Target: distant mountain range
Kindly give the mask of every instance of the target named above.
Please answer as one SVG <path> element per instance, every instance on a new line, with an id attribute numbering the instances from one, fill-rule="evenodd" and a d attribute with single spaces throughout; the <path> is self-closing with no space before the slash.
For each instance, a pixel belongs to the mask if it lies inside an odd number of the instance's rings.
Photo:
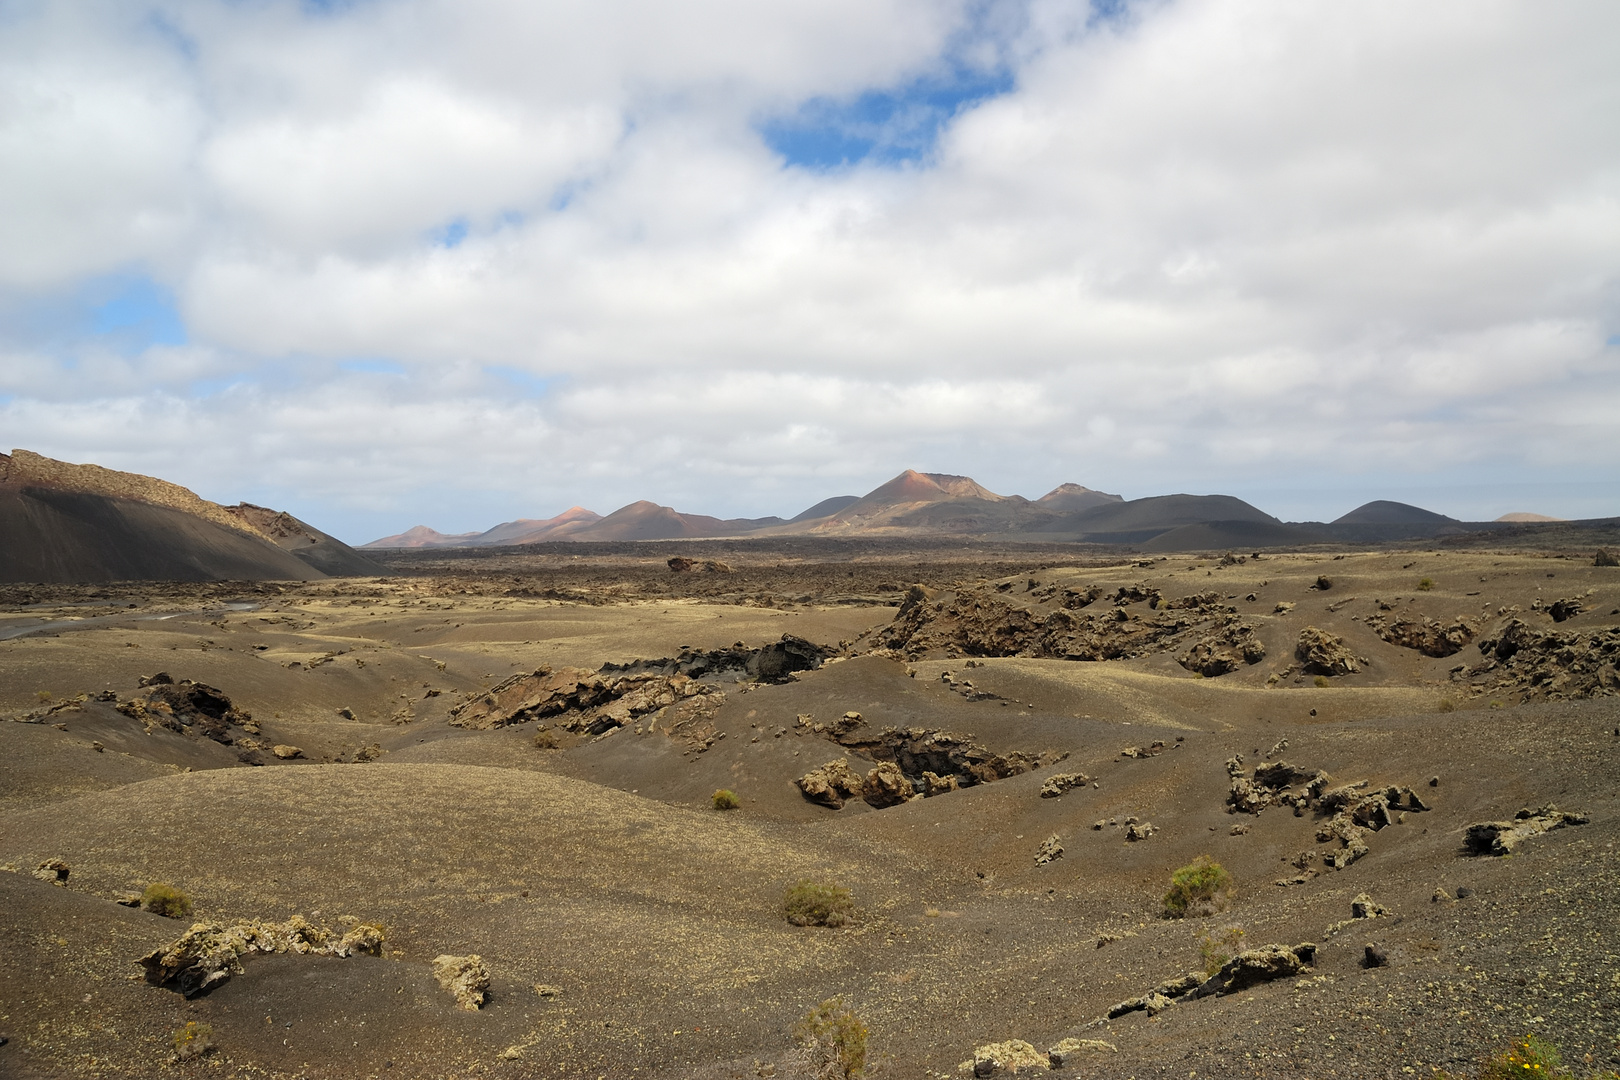
<path id="1" fill-rule="evenodd" d="M 725 519 L 686 513 L 648 501 L 635 502 L 604 516 L 577 506 L 549 519 L 518 519 L 479 533 L 447 535 L 422 526 L 364 545 L 369 549 L 471 548 L 562 541 L 614 542 L 746 537 L 905 538 L 957 537 L 1014 541 L 1109 544 L 1148 553 L 1420 540 L 1492 529 L 1539 529 L 1540 515 L 1512 514 L 1491 523 L 1466 523 L 1417 507 L 1385 500 L 1368 503 L 1331 522 L 1286 523 L 1233 496 L 1175 494 L 1133 500 L 1070 483 L 1033 500 L 994 493 L 968 477 L 908 470 L 863 496 L 845 495 L 823 500 L 791 518 Z M 245 503 L 225 507 L 163 480 L 95 466 L 65 463 L 23 450 L 0 456 L 0 582 L 98 582 L 124 580 L 303 580 L 388 573 L 380 562 L 284 512 Z"/>
<path id="2" fill-rule="evenodd" d="M 822 500 L 794 517 L 722 519 L 683 512 L 648 501 L 635 502 L 604 517 L 577 506 L 551 519 L 517 519 L 478 533 L 447 535 L 422 526 L 363 545 L 363 549 L 458 548 L 564 541 L 623 541 L 790 536 L 859 537 L 955 536 L 1128 545 L 1147 552 L 1223 548 L 1282 546 L 1332 542 L 1376 542 L 1433 537 L 1491 527 L 1494 523 L 1467 523 L 1414 506 L 1382 500 L 1364 504 L 1332 522 L 1286 523 L 1233 496 L 1176 494 L 1131 500 L 1068 482 L 1035 500 L 994 493 L 968 477 L 908 470 L 863 496 L 844 495 Z M 1551 520 L 1535 515 L 1511 514 L 1501 521 Z"/>

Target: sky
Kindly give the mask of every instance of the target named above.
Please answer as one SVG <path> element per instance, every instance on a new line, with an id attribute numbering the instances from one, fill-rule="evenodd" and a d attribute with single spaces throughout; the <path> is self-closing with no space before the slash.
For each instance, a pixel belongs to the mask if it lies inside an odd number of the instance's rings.
<path id="1" fill-rule="evenodd" d="M 1450 0 L 1323 5 L 1281 0 L 234 0 L 0 0 L 0 444 L 163 477 L 218 501 L 272 504 L 354 543 L 423 524 L 454 533 L 583 505 L 604 513 L 641 497 L 716 516 L 791 515 L 830 495 L 863 493 L 906 468 L 971 475 L 994 491 L 1036 497 L 1065 481 L 1126 495 L 1228 492 L 1288 520 L 1329 520 L 1372 498 L 1396 498 L 1473 521 L 1520 509 L 1569 517 L 1620 515 L 1620 5 Z"/>

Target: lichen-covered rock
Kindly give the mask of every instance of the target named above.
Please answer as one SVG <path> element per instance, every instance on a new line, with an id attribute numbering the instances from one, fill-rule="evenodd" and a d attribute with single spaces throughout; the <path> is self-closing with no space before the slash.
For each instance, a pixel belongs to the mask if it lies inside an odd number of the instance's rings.
<path id="1" fill-rule="evenodd" d="M 931 771 L 923 771 L 923 793 L 927 798 L 953 791 L 958 790 L 959 786 L 959 778 L 953 774 L 942 777 Z"/>
<path id="2" fill-rule="evenodd" d="M 347 957 L 360 952 L 379 953 L 384 933 L 375 925 L 361 924 L 339 937 L 329 929 L 312 924 L 297 914 L 284 923 L 267 923 L 257 920 L 232 924 L 196 923 L 181 937 L 139 959 L 147 981 L 155 985 L 171 985 L 190 998 L 242 972 L 241 957 L 254 953 L 292 953 Z"/>
<path id="3" fill-rule="evenodd" d="M 1301 631 L 1295 652 L 1307 672 L 1332 677 L 1355 673 L 1369 662 L 1366 658 L 1357 656 L 1346 646 L 1341 638 L 1313 626 L 1308 626 Z"/>
<path id="4" fill-rule="evenodd" d="M 1048 1050 L 1049 1064 L 1054 1068 L 1066 1068 L 1077 1064 L 1094 1054 L 1117 1052 L 1117 1045 L 1102 1040 L 1071 1038 L 1063 1039 Z"/>
<path id="5" fill-rule="evenodd" d="M 893 806 L 920 797 L 913 784 L 893 762 L 881 762 L 869 771 L 861 787 L 862 798 L 869 804 L 878 808 Z"/>
<path id="6" fill-rule="evenodd" d="M 65 884 L 71 872 L 71 867 L 66 862 L 59 858 L 51 858 L 40 863 L 32 872 L 32 877 L 57 884 Z"/>
<path id="7" fill-rule="evenodd" d="M 277 744 L 272 747 L 272 752 L 275 757 L 279 759 L 288 760 L 299 758 L 303 756 L 303 750 L 296 746 L 285 744 Z"/>
<path id="8" fill-rule="evenodd" d="M 1064 849 L 1057 834 L 1052 834 L 1041 843 L 1034 858 L 1036 865 L 1045 865 L 1054 861 L 1062 856 Z"/>
<path id="9" fill-rule="evenodd" d="M 432 964 L 433 974 L 441 987 L 451 994 L 462 1009 L 476 1012 L 485 1002 L 490 983 L 490 976 L 481 956 L 477 954 L 462 956 L 442 954 L 434 958 Z"/>
<path id="10" fill-rule="evenodd" d="M 795 782 L 805 797 L 811 801 L 837 810 L 842 808 L 846 801 L 861 794 L 865 785 L 864 779 L 851 768 L 847 759 L 837 759 L 828 762 L 798 778 Z"/>
<path id="11" fill-rule="evenodd" d="M 1476 823 L 1468 826 L 1465 833 L 1465 847 L 1473 855 L 1504 856 L 1510 854 L 1525 840 L 1552 830 L 1574 825 L 1586 825 L 1591 819 L 1583 813 L 1562 811 L 1550 805 L 1536 809 L 1522 808 L 1512 821 L 1503 821 Z"/>
<path id="12" fill-rule="evenodd" d="M 1075 788 L 1083 787 L 1092 782 L 1092 778 L 1086 774 L 1078 772 L 1053 774 L 1045 780 L 1040 790 L 1040 798 L 1056 798 Z"/>
<path id="13" fill-rule="evenodd" d="M 991 1077 L 1005 1073 L 1014 1075 L 1025 1069 L 1048 1070 L 1051 1066 L 1050 1058 L 1025 1041 L 1016 1039 L 976 1047 L 971 1061 L 963 1063 L 959 1071 L 969 1072 L 976 1077 Z"/>
<path id="14" fill-rule="evenodd" d="M 1236 993 L 1259 984 L 1297 975 L 1310 969 L 1314 962 L 1317 946 L 1313 943 L 1303 943 L 1295 946 L 1272 944 L 1241 952 L 1226 962 L 1217 973 L 1198 986 L 1191 994 L 1195 999 L 1212 995 Z"/>
<path id="15" fill-rule="evenodd" d="M 1150 822 L 1130 822 L 1126 828 L 1125 838 L 1127 842 L 1135 842 L 1144 840 L 1149 838 L 1158 831 L 1157 827 Z"/>

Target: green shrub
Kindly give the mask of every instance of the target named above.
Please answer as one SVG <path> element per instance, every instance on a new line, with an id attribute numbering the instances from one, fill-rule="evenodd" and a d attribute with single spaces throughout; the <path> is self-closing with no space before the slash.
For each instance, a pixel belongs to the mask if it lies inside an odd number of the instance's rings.
<path id="1" fill-rule="evenodd" d="M 1454 700 L 1448 697 L 1442 697 L 1438 703 L 1437 710 L 1442 713 L 1451 713 L 1456 711 L 1457 706 Z"/>
<path id="2" fill-rule="evenodd" d="M 1329 678 L 1325 675 L 1317 674 L 1313 680 L 1313 684 L 1319 688 L 1327 688 L 1331 686 Z"/>
<path id="3" fill-rule="evenodd" d="M 1509 1048 L 1486 1059 L 1479 1074 L 1479 1080 L 1506 1080 L 1530 1076 L 1555 1080 L 1572 1076 L 1564 1069 L 1558 1050 L 1553 1045 L 1532 1035 L 1527 1035 Z"/>
<path id="4" fill-rule="evenodd" d="M 148 885 L 142 894 L 141 907 L 152 913 L 171 918 L 180 918 L 190 915 L 192 911 L 192 901 L 183 890 L 164 882 L 155 882 Z"/>
<path id="5" fill-rule="evenodd" d="M 798 926 L 823 926 L 835 928 L 845 926 L 854 920 L 854 906 L 850 890 L 839 885 L 803 879 L 786 890 L 783 900 L 783 910 L 789 922 Z"/>
<path id="6" fill-rule="evenodd" d="M 797 1022 L 793 1029 L 794 1038 L 816 1058 L 818 1080 L 853 1080 L 863 1075 L 867 1052 L 868 1028 L 840 998 L 834 997 L 820 1003 Z"/>
<path id="7" fill-rule="evenodd" d="M 739 796 L 733 791 L 729 789 L 719 789 L 712 794 L 712 804 L 714 809 L 722 811 L 738 809 L 741 804 Z"/>
<path id="8" fill-rule="evenodd" d="M 1223 907 L 1232 889 L 1231 875 L 1226 869 L 1206 856 L 1201 856 L 1195 861 L 1176 870 L 1172 875 L 1170 888 L 1163 898 L 1166 917 L 1176 918 L 1213 913 Z"/>
<path id="9" fill-rule="evenodd" d="M 1420 591 L 1431 591 L 1434 587 L 1434 583 L 1431 578 L 1425 577 L 1418 582 L 1416 587 Z"/>

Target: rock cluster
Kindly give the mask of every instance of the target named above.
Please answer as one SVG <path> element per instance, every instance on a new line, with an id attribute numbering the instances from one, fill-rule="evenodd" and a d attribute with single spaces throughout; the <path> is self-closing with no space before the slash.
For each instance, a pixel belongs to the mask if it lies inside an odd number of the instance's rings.
<path id="1" fill-rule="evenodd" d="M 1371 661 L 1353 653 L 1339 637 L 1313 626 L 1308 626 L 1301 631 L 1296 648 L 1296 654 L 1306 672 L 1331 677 L 1355 673 Z"/>
<path id="2" fill-rule="evenodd" d="M 1232 780 L 1226 802 L 1227 812 L 1257 814 L 1272 805 L 1290 806 L 1298 817 L 1308 812 L 1329 815 L 1316 829 L 1317 842 L 1339 841 L 1341 848 L 1326 855 L 1323 861 L 1332 869 L 1342 869 L 1369 852 L 1363 834 L 1397 823 L 1405 812 L 1424 812 L 1431 808 L 1411 787 L 1390 786 L 1370 791 L 1367 781 L 1330 787 L 1331 779 L 1324 771 L 1302 769 L 1283 761 L 1262 763 L 1245 777 L 1242 756 L 1237 754 L 1225 764 Z M 1299 884 L 1316 872 L 1307 868 L 1309 857 L 1295 862 L 1304 873 L 1298 877 L 1277 882 L 1282 885 Z"/>
<path id="3" fill-rule="evenodd" d="M 1049 1070 L 1052 1066 L 1050 1056 L 1040 1053 L 1031 1043 L 1015 1039 L 977 1047 L 971 1061 L 964 1064 L 962 1071 L 970 1071 L 974 1077 L 992 1077 L 1004 1072 L 1014 1074 L 1026 1069 Z"/>
<path id="4" fill-rule="evenodd" d="M 1294 946 L 1271 944 L 1240 952 L 1229 960 L 1212 976 L 1197 971 L 1165 981 L 1141 996 L 1121 1001 L 1108 1010 L 1107 1017 L 1113 1019 L 1137 1011 L 1146 1011 L 1151 1016 L 1180 1001 L 1236 993 L 1263 983 L 1294 976 L 1311 970 L 1317 947 L 1314 943 L 1304 943 Z"/>
<path id="5" fill-rule="evenodd" d="M 1526 839 L 1566 826 L 1587 824 L 1591 820 L 1586 814 L 1564 811 L 1550 805 L 1535 809 L 1525 808 L 1519 810 L 1512 821 L 1483 822 L 1469 825 L 1465 832 L 1465 847 L 1472 855 L 1508 856 Z"/>
<path id="6" fill-rule="evenodd" d="M 722 692 L 689 676 L 642 673 L 627 675 L 607 675 L 578 668 L 541 668 L 531 673 L 513 676 L 481 695 L 464 700 L 453 708 L 448 721 L 455 726 L 479 729 L 495 728 L 567 714 L 563 727 L 595 736 L 686 699 Z"/>
<path id="7" fill-rule="evenodd" d="M 361 923 L 342 935 L 312 924 L 297 914 L 284 923 L 267 923 L 257 920 L 232 924 L 196 923 L 181 937 L 139 959 L 147 982 L 156 985 L 171 985 L 190 998 L 244 971 L 239 959 L 253 953 L 288 953 L 345 957 L 360 953 L 380 954 L 384 937 L 380 927 Z"/>
<path id="8" fill-rule="evenodd" d="M 1517 690 L 1527 695 L 1555 700 L 1620 695 L 1620 627 L 1565 633 L 1544 631 L 1514 617 L 1500 630 L 1477 644 L 1484 661 L 1472 667 L 1461 666 L 1452 671 L 1453 680 L 1471 680 L 1476 691 Z"/>
<path id="9" fill-rule="evenodd" d="M 1041 843 L 1034 857 L 1034 862 L 1038 865 L 1046 865 L 1054 861 L 1062 856 L 1064 849 L 1057 834 L 1052 834 Z"/>
<path id="10" fill-rule="evenodd" d="M 435 957 L 432 963 L 434 977 L 441 987 L 452 995 L 461 1009 L 477 1012 L 485 1002 L 490 983 L 490 976 L 481 956 L 477 954 L 462 956 L 443 954 Z"/>
<path id="11" fill-rule="evenodd" d="M 181 733 L 201 735 L 230 746 L 237 738 L 230 728 L 237 726 L 255 730 L 250 713 L 235 706 L 229 697 L 216 688 L 190 680 L 176 681 L 165 671 L 140 679 L 142 690 L 135 696 L 114 706 L 118 711 L 142 724 L 149 731 L 156 726 Z"/>
<path id="12" fill-rule="evenodd" d="M 1183 668 L 1207 677 L 1216 677 L 1238 670 L 1241 666 L 1258 664 L 1266 655 L 1265 647 L 1250 624 L 1233 622 L 1195 643 L 1178 661 Z"/>
<path id="13" fill-rule="evenodd" d="M 1367 619 L 1366 625 L 1387 642 L 1417 651 L 1432 657 L 1446 657 L 1455 654 L 1472 641 L 1478 630 L 1477 623 L 1460 615 L 1447 624 L 1424 616 L 1414 616 L 1403 614 L 1389 618 L 1377 614 Z"/>
<path id="14" fill-rule="evenodd" d="M 1216 675 L 1264 657 L 1264 648 L 1248 624 L 1240 622 L 1233 608 L 1218 601 L 1218 594 L 1198 594 L 1165 603 L 1158 591 L 1138 584 L 1116 589 L 1111 611 L 1080 613 L 1107 593 L 1097 586 L 1082 591 L 1047 589 L 1016 600 L 987 590 L 964 590 L 939 598 L 925 597 L 913 589 L 889 626 L 874 637 L 874 649 L 913 659 L 929 656 L 1017 656 L 1091 661 L 1129 658 L 1172 650 L 1182 650 L 1188 668 Z M 1152 615 L 1127 610 L 1141 603 L 1160 614 Z"/>
<path id="15" fill-rule="evenodd" d="M 1055 774 L 1046 778 L 1040 790 L 1040 798 L 1056 798 L 1075 788 L 1083 787 L 1092 782 L 1092 778 L 1086 774 L 1078 772 L 1068 772 Z"/>

